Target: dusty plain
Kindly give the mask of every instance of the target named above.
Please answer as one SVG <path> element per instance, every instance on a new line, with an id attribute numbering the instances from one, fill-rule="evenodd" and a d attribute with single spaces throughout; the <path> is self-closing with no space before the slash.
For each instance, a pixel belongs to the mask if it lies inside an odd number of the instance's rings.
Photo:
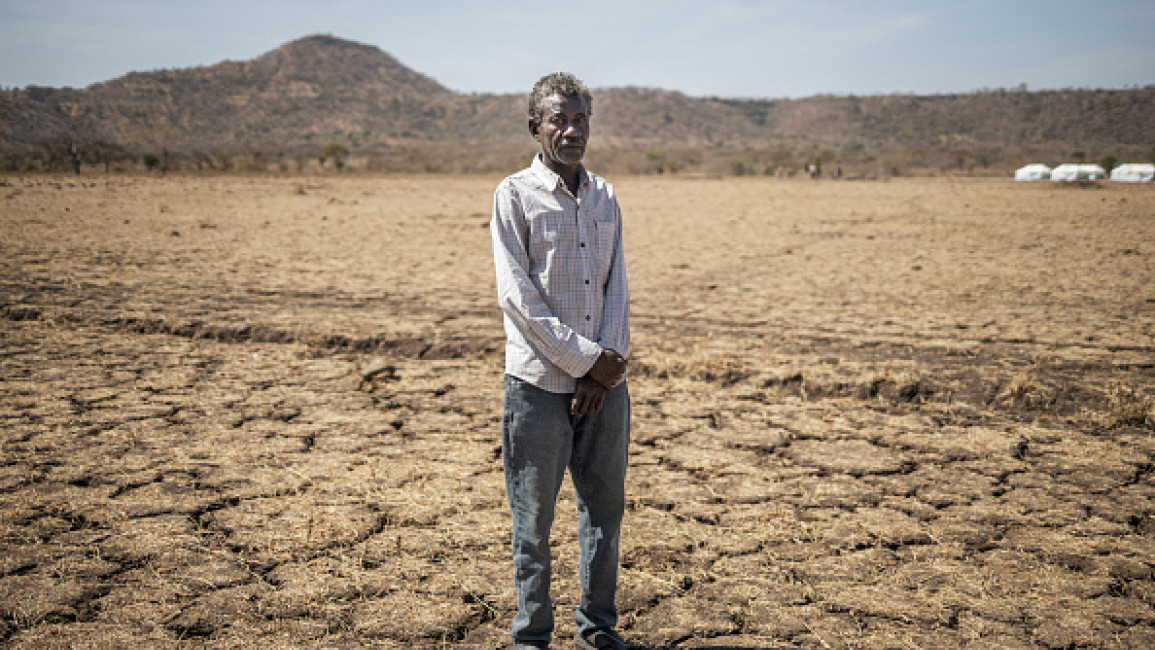
<path id="1" fill-rule="evenodd" d="M 631 638 L 664 648 L 1155 648 L 1155 187 L 1103 185 L 1081 188 L 990 179 L 895 179 L 884 181 L 614 178 L 623 205 L 633 306 L 632 392 L 634 423 L 620 589 L 621 624 Z M 0 645 L 15 648 L 355 648 L 505 647 L 513 600 L 499 442 L 503 334 L 494 294 L 488 219 L 495 177 L 113 176 L 0 178 Z M 553 539 L 559 648 L 573 632 L 577 560 L 573 499 L 567 482 Z"/>

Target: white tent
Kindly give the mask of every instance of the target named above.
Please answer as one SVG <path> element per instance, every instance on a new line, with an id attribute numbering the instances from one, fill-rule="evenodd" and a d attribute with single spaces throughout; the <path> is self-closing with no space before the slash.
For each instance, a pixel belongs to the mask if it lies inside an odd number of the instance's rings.
<path id="1" fill-rule="evenodd" d="M 1092 164 L 1063 164 L 1054 168 L 1051 172 L 1051 181 L 1065 181 L 1098 180 L 1107 177 L 1106 171 L 1098 165 Z"/>
<path id="2" fill-rule="evenodd" d="M 1016 181 L 1030 181 L 1045 180 L 1051 177 L 1051 168 L 1044 164 L 1029 164 L 1016 170 L 1014 177 Z"/>
<path id="3" fill-rule="evenodd" d="M 1152 182 L 1155 177 L 1155 164 L 1144 164 L 1134 163 L 1120 165 L 1112 170 L 1110 175 L 1111 181 L 1126 182 Z"/>

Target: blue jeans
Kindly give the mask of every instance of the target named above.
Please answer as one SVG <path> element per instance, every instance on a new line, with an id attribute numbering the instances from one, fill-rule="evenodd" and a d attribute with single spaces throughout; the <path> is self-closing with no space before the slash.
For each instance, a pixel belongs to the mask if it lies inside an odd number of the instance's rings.
<path id="1" fill-rule="evenodd" d="M 627 386 L 624 382 L 608 393 L 602 410 L 595 415 L 576 416 L 569 413 L 571 395 L 548 392 L 506 374 L 502 448 L 507 494 L 512 517 L 512 548 L 518 611 L 513 621 L 511 633 L 515 642 L 549 642 L 555 625 L 550 595 L 551 559 L 549 542 L 556 501 L 567 466 L 575 486 L 579 523 L 581 600 L 576 613 L 577 633 L 612 628 L 617 624 L 616 597 L 620 529 L 625 505 L 625 477 L 628 450 L 630 412 Z"/>

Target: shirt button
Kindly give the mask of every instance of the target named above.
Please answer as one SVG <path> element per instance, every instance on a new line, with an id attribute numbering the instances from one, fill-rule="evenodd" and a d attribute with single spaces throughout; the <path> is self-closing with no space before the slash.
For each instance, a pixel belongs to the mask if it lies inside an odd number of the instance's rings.
<path id="1" fill-rule="evenodd" d="M 585 285 L 589 285 L 590 283 L 590 281 L 589 280 L 585 280 L 584 283 Z"/>
<path id="2" fill-rule="evenodd" d="M 590 315 L 586 315 L 585 319 L 588 321 L 592 320 Z"/>
<path id="3" fill-rule="evenodd" d="M 583 242 L 579 245 L 584 248 L 587 245 Z"/>

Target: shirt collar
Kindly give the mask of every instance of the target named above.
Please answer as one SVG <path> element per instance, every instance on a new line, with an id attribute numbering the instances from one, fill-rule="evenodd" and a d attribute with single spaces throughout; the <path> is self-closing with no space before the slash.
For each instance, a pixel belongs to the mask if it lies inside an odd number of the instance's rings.
<path id="1" fill-rule="evenodd" d="M 535 156 L 531 165 L 532 172 L 550 189 L 554 189 L 565 186 L 563 179 L 555 172 L 546 166 L 542 158 L 542 154 L 538 152 Z M 579 176 L 579 190 L 587 186 L 589 182 L 589 176 L 583 164 L 579 164 L 578 172 Z"/>

